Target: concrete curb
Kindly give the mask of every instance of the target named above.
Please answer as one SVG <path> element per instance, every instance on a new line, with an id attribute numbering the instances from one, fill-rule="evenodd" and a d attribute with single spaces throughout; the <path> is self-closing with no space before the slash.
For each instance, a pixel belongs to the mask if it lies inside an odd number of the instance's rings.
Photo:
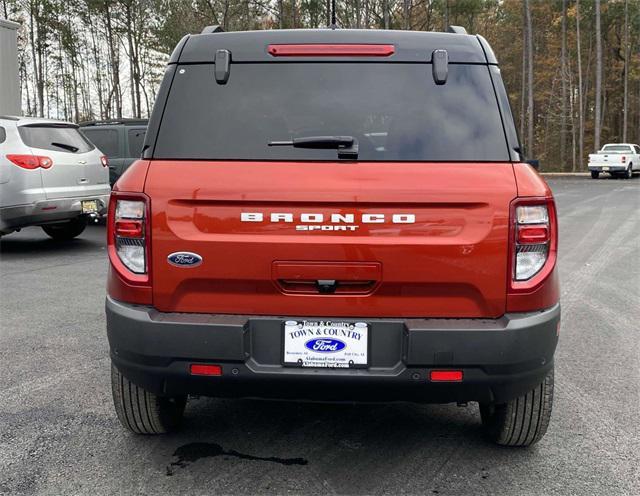
<path id="1" fill-rule="evenodd" d="M 542 176 L 561 177 L 590 177 L 590 173 L 586 172 L 542 172 L 540 173 Z"/>

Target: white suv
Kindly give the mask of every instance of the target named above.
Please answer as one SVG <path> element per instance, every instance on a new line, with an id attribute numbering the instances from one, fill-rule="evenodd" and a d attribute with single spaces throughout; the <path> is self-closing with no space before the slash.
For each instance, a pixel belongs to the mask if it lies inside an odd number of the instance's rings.
<path id="1" fill-rule="evenodd" d="M 35 118 L 0 116 L 0 236 L 27 226 L 40 225 L 47 234 L 55 239 L 61 240 L 75 238 L 85 229 L 89 215 L 100 215 L 106 213 L 110 191 L 108 162 L 106 158 L 79 130 L 77 125 L 63 121 Z"/>

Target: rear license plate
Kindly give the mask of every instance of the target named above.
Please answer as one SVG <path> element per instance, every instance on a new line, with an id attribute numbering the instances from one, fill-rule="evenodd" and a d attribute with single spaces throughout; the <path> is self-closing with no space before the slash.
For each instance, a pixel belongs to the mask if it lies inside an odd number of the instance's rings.
<path id="1" fill-rule="evenodd" d="M 601 169 L 604 171 L 608 171 L 609 169 L 609 167 L 607 166 L 605 166 Z"/>
<path id="2" fill-rule="evenodd" d="M 368 366 L 368 335 L 369 327 L 367 323 L 359 322 L 289 320 L 284 323 L 284 339 L 283 364 L 293 366 L 327 368 L 361 368 Z"/>
<path id="3" fill-rule="evenodd" d="M 96 213 L 98 210 L 97 200 L 86 200 L 81 202 L 82 212 L 83 214 L 87 214 Z"/>

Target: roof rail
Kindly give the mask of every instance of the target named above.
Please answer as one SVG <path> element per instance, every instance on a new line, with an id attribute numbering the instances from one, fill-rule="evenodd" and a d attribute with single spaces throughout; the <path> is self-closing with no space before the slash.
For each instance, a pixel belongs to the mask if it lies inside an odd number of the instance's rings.
<path id="1" fill-rule="evenodd" d="M 464 27 L 460 26 L 453 25 L 449 25 L 446 30 L 446 32 L 450 33 L 459 34 L 467 34 L 467 30 Z"/>
<path id="2" fill-rule="evenodd" d="M 148 119 L 128 118 L 123 118 L 119 119 L 109 119 L 88 121 L 80 122 L 79 126 L 83 127 L 90 126 L 113 125 L 121 124 L 126 125 L 148 124 Z"/>
<path id="3" fill-rule="evenodd" d="M 203 28 L 203 29 L 200 34 L 210 34 L 224 32 L 224 29 L 219 25 L 211 25 Z"/>

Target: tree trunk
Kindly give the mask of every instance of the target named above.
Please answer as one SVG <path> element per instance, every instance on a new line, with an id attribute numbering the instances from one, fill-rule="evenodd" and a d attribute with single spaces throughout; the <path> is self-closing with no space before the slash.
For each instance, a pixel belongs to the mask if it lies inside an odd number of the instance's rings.
<path id="1" fill-rule="evenodd" d="M 576 0 L 576 32 L 577 54 L 578 87 L 578 151 L 579 157 L 578 161 L 580 170 L 583 170 L 584 150 L 584 134 L 583 91 L 582 68 L 581 40 L 580 27 L 580 0 Z"/>
<path id="2" fill-rule="evenodd" d="M 600 0 L 595 0 L 596 46 L 596 59 L 595 92 L 595 104 L 594 127 L 594 151 L 598 151 L 600 149 L 601 127 L 601 115 L 602 93 L 602 50 L 601 29 Z"/>
<path id="3" fill-rule="evenodd" d="M 403 29 L 405 30 L 409 30 L 411 25 L 410 18 L 410 8 L 411 0 L 403 0 Z"/>
<path id="4" fill-rule="evenodd" d="M 628 36 L 629 32 L 628 19 L 628 0 L 625 0 L 624 9 L 624 68 L 623 113 L 623 136 L 622 140 L 625 144 L 627 141 L 628 107 L 628 83 L 629 61 L 629 57 Z"/>
<path id="5" fill-rule="evenodd" d="M 114 99 L 116 112 L 116 117 L 120 119 L 122 118 L 122 95 L 120 86 L 119 69 L 119 56 L 116 45 L 117 41 L 115 39 L 109 4 L 109 2 L 105 2 L 104 6 L 105 10 L 107 37 L 109 48 L 109 59 L 111 71 L 112 83 L 111 93 Z"/>
<path id="6" fill-rule="evenodd" d="M 384 29 L 386 30 L 390 29 L 390 15 L 389 4 L 389 0 L 383 0 L 383 13 Z"/>
<path id="7" fill-rule="evenodd" d="M 531 13 L 529 0 L 525 0 L 525 13 L 527 29 L 527 74 L 528 94 L 527 115 L 528 113 L 527 128 L 527 144 L 528 148 L 527 153 L 530 158 L 534 156 L 534 111 L 533 88 L 533 42 Z"/>
<path id="8" fill-rule="evenodd" d="M 560 146 L 560 166 L 563 171 L 565 167 L 566 139 L 567 115 L 567 93 L 566 76 L 567 72 L 566 33 L 567 0 L 562 0 L 561 42 L 561 113 Z"/>
<path id="9" fill-rule="evenodd" d="M 527 49 L 527 30 L 525 9 L 523 4 L 522 47 L 521 81 L 521 91 L 520 114 L 520 123 L 519 134 L 520 138 L 523 142 L 522 145 L 524 145 L 525 135 L 525 128 L 526 108 L 525 104 L 526 98 L 526 76 L 527 72 L 526 67 L 527 57 L 526 59 Z M 520 151 L 524 153 L 524 150 Z"/>

